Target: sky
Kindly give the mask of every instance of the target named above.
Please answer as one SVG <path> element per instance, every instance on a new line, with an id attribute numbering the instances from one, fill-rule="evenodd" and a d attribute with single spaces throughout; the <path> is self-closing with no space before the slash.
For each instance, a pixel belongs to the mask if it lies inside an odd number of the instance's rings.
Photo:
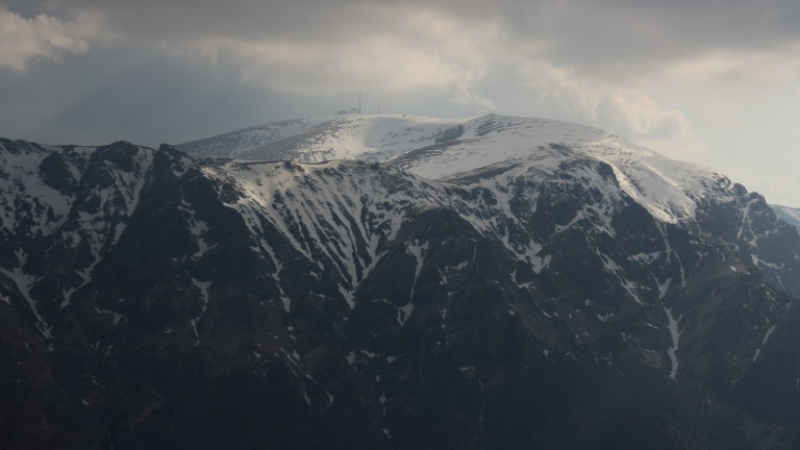
<path id="1" fill-rule="evenodd" d="M 468 0 L 226 0 L 0 0 L 0 136 L 49 144 L 100 145 L 123 139 L 142 145 L 176 144 L 246 127 L 287 119 L 327 115 L 357 106 L 360 91 L 364 114 L 384 113 L 450 118 L 495 114 L 563 120 L 602 128 L 673 158 L 709 166 L 765 196 L 770 203 L 800 207 L 800 3 L 796 0 Z"/>

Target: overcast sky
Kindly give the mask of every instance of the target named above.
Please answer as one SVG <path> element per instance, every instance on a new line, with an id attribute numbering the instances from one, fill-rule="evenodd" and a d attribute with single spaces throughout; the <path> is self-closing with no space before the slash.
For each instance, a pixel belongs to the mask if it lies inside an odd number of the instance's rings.
<path id="1" fill-rule="evenodd" d="M 0 0 L 0 136 L 53 144 L 102 144 L 121 139 L 152 147 L 164 142 L 175 144 L 271 121 L 329 114 L 356 106 L 359 91 L 363 92 L 363 113 L 375 113 L 380 100 L 381 112 L 452 118 L 494 113 L 565 120 L 600 127 L 675 158 L 708 165 L 766 196 L 769 202 L 800 207 L 800 155 L 800 2 L 796 0 L 382 0 L 278 0 Z"/>

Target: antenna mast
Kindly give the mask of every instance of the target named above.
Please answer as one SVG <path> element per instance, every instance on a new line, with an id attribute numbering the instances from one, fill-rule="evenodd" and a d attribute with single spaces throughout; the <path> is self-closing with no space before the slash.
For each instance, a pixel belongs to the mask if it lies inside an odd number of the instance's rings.
<path id="1" fill-rule="evenodd" d="M 360 116 L 361 112 L 361 91 L 359 91 L 358 109 L 358 113 Z"/>

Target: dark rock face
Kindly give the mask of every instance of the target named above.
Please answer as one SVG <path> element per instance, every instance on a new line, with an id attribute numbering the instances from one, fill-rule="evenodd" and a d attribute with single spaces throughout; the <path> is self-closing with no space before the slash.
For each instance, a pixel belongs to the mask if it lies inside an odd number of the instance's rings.
<path id="1" fill-rule="evenodd" d="M 217 448 L 312 449 L 533 448 L 620 449 L 797 448 L 800 414 L 797 292 L 800 237 L 770 212 L 762 198 L 738 188 L 700 202 L 694 223 L 661 223 L 619 188 L 619 181 L 607 163 L 577 158 L 549 176 L 496 166 L 447 183 L 422 179 L 385 165 L 349 161 L 318 164 L 240 162 L 192 156 L 165 145 L 156 151 L 121 142 L 98 148 L 45 148 L 29 143 L 2 141 L 0 243 L 0 441 L 1 448 Z M 462 131 L 452 130 L 442 140 L 457 139 Z"/>

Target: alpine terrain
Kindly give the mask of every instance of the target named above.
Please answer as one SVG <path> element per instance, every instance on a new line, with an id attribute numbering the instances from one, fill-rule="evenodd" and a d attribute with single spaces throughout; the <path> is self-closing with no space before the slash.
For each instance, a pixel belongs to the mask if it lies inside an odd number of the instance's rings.
<path id="1" fill-rule="evenodd" d="M 156 150 L 120 141 L 103 147 L 51 146 L 0 139 L 0 449 L 252 448 L 257 449 L 701 449 L 798 448 L 800 439 L 800 248 L 798 229 L 778 218 L 765 199 L 713 170 L 669 159 L 602 130 L 563 122 L 495 116 L 450 120 L 394 116 L 348 115 L 277 123 Z"/>

